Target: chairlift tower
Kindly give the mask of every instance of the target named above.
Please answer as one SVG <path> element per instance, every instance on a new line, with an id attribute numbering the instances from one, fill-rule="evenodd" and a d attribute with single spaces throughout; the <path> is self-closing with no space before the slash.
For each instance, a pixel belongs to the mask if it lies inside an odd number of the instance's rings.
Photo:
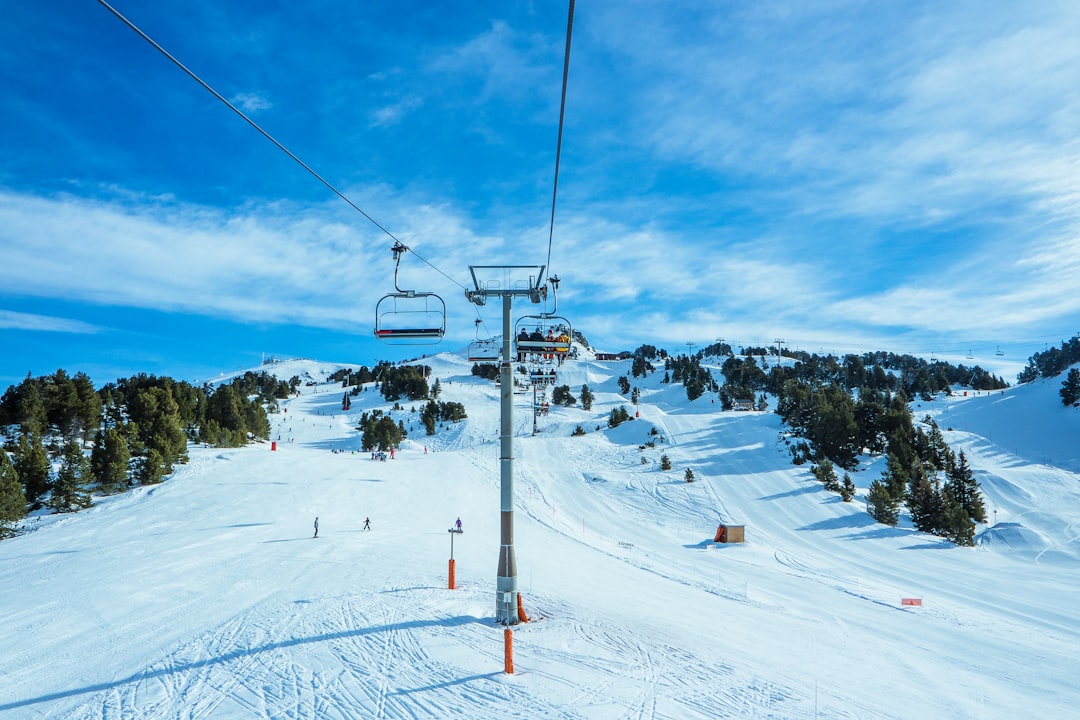
<path id="1" fill-rule="evenodd" d="M 544 283 L 544 265 L 532 266 L 470 266 L 475 289 L 466 291 L 467 299 L 482 307 L 490 297 L 502 298 L 502 351 L 500 363 L 500 393 L 501 407 L 500 430 L 500 547 L 497 575 L 496 604 L 496 621 L 504 625 L 516 625 L 518 621 L 518 581 L 513 536 L 514 529 L 513 474 L 513 341 L 511 311 L 513 297 L 526 298 L 535 305 L 547 298 L 547 287 Z"/>

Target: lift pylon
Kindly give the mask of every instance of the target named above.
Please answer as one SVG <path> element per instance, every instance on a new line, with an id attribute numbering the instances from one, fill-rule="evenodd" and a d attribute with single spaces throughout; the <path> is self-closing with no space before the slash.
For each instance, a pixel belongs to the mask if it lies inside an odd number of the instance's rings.
<path id="1" fill-rule="evenodd" d="M 508 626 L 518 624 L 518 582 L 514 541 L 513 473 L 513 394 L 512 299 L 525 298 L 536 304 L 546 297 L 546 287 L 543 283 L 544 270 L 542 266 L 470 266 L 475 288 L 466 292 L 466 298 L 478 305 L 484 305 L 489 298 L 497 297 L 502 299 L 502 353 L 500 363 L 500 547 L 497 574 L 496 601 L 496 621 Z"/>

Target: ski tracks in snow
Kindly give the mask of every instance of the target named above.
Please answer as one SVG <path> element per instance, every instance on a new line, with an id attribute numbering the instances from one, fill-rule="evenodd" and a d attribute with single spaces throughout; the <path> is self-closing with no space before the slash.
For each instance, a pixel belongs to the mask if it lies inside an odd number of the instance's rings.
<path id="1" fill-rule="evenodd" d="M 363 716 L 396 719 L 501 716 L 507 707 L 516 707 L 523 717 L 559 717 L 562 713 L 532 688 L 491 669 L 501 667 L 501 630 L 470 613 L 448 615 L 444 591 L 416 584 L 377 592 L 303 600 L 267 601 L 221 626 L 193 638 L 134 675 L 84 690 L 92 695 L 63 715 L 47 715 L 72 720 L 113 720 L 235 718 L 349 720 Z M 476 605 L 480 598 L 459 590 L 453 601 Z"/>

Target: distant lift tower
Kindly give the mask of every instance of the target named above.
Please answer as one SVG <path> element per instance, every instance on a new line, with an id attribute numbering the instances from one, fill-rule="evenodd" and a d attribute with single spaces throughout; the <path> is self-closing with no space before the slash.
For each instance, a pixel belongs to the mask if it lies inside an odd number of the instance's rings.
<path id="1" fill-rule="evenodd" d="M 514 524 L 513 483 L 513 339 L 511 313 L 513 297 L 523 297 L 534 303 L 539 303 L 547 297 L 547 287 L 544 283 L 544 265 L 534 266 L 469 266 L 476 289 L 466 291 L 466 298 L 479 306 L 485 305 L 489 297 L 502 297 L 502 349 L 500 365 L 501 428 L 500 433 L 501 525 L 496 601 L 496 618 L 499 623 L 510 626 L 518 624 L 518 582 L 513 540 Z"/>

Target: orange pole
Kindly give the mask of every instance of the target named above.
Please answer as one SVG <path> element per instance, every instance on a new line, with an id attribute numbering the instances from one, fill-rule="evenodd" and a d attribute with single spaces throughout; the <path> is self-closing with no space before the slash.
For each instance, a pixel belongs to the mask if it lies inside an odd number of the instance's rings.
<path id="1" fill-rule="evenodd" d="M 449 561 L 449 570 L 448 574 L 449 580 L 448 585 L 448 589 L 452 590 L 455 589 L 455 561 L 452 557 Z"/>
<path id="2" fill-rule="evenodd" d="M 514 674 L 513 659 L 513 639 L 512 630 L 509 628 L 504 628 L 504 670 L 506 674 Z"/>

